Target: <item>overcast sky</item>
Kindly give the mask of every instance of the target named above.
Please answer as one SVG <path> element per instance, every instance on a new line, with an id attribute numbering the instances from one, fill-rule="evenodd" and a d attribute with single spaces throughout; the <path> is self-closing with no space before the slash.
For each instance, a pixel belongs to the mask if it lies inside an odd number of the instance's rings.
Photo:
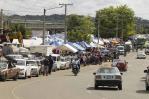
<path id="1" fill-rule="evenodd" d="M 142 17 L 146 19 L 149 19 L 149 0 L 0 0 L 0 8 L 8 11 L 5 11 L 5 14 L 32 14 L 36 15 L 37 14 L 41 15 L 43 11 L 43 8 L 50 8 L 54 7 L 59 6 L 59 2 L 60 3 L 66 2 L 73 3 L 73 6 L 69 6 L 68 9 L 68 14 L 77 14 L 86 15 L 95 16 L 96 11 L 103 8 L 108 7 L 112 5 L 114 6 L 126 4 L 135 11 L 136 16 Z M 47 11 L 47 13 L 48 15 L 53 14 L 63 14 L 64 12 L 64 8 L 60 8 L 62 9 L 56 9 Z"/>

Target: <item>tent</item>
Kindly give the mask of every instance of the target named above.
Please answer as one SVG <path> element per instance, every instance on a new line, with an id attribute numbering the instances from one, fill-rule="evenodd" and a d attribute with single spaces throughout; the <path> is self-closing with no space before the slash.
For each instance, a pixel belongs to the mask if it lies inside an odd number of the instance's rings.
<path id="1" fill-rule="evenodd" d="M 97 44 L 96 44 L 92 42 L 89 44 L 93 47 L 97 47 Z"/>
<path id="2" fill-rule="evenodd" d="M 77 43 L 73 43 L 73 44 L 78 50 L 83 51 L 86 49 L 84 48 L 78 44 Z"/>
<path id="3" fill-rule="evenodd" d="M 99 45 L 104 45 L 104 43 L 100 38 L 99 41 Z M 98 44 L 98 39 L 94 39 L 93 42 L 97 44 Z"/>
<path id="4" fill-rule="evenodd" d="M 50 45 L 57 46 L 61 46 L 63 43 L 62 42 L 54 41 L 49 44 Z"/>
<path id="5" fill-rule="evenodd" d="M 91 48 L 91 45 L 87 44 L 87 43 L 83 41 L 81 42 L 77 42 L 77 44 L 82 46 L 83 48 L 88 49 L 86 48 Z"/>
<path id="6" fill-rule="evenodd" d="M 67 44 L 63 44 L 63 45 L 56 47 L 62 51 L 67 51 L 71 52 L 76 53 L 78 50 L 71 46 L 72 45 Z"/>

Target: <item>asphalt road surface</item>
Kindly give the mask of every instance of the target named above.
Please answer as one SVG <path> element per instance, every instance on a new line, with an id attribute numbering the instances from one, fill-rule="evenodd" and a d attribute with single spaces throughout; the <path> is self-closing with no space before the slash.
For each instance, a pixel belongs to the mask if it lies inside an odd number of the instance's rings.
<path id="1" fill-rule="evenodd" d="M 94 77 L 92 73 L 96 71 L 97 70 L 99 66 L 95 65 L 85 67 L 81 68 L 81 71 L 78 76 L 74 77 L 71 71 L 71 70 L 58 71 L 49 76 L 32 77 L 31 79 L 27 79 L 27 80 L 20 79 L 16 81 L 9 80 L 5 82 L 0 82 L 0 99 L 148 99 L 149 97 L 149 92 L 145 92 L 145 86 L 144 79 L 145 75 L 143 72 L 145 68 L 149 65 L 149 56 L 147 56 L 147 59 L 136 59 L 136 53 L 134 52 L 128 55 L 124 58 L 125 57 L 121 57 L 128 61 L 128 71 L 124 73 L 123 74 L 123 90 L 121 91 L 116 88 L 99 88 L 98 90 L 94 90 Z"/>

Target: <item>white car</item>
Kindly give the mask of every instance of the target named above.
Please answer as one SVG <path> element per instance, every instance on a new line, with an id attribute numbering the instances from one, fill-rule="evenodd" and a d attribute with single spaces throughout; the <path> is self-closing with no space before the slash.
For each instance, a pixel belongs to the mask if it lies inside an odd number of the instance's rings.
<path id="1" fill-rule="evenodd" d="M 137 59 L 146 59 L 146 55 L 144 51 L 138 51 L 137 54 Z"/>
<path id="2" fill-rule="evenodd" d="M 31 75 L 34 76 L 38 77 L 39 76 L 40 66 L 38 64 L 37 60 L 27 60 L 26 63 L 27 66 L 31 67 Z"/>
<path id="3" fill-rule="evenodd" d="M 55 71 L 60 69 L 60 63 L 59 65 L 60 59 L 60 55 L 58 54 L 51 54 L 52 57 L 54 61 L 52 71 Z"/>
<path id="4" fill-rule="evenodd" d="M 108 86 L 112 87 L 117 86 L 119 90 L 122 90 L 122 75 L 121 77 L 122 73 L 121 74 L 117 67 L 101 67 L 96 71 L 98 72 L 93 73 L 95 76 L 95 85 L 94 86 L 96 90 L 98 87 L 99 86 Z"/>
<path id="5" fill-rule="evenodd" d="M 28 76 L 30 79 L 31 75 L 31 67 L 29 66 L 27 66 L 27 60 L 25 59 L 16 59 L 17 63 L 16 62 L 16 67 L 18 67 L 21 71 L 19 73 L 19 78 L 25 78 L 25 80 Z"/>
<path id="6" fill-rule="evenodd" d="M 23 59 L 23 56 L 19 54 L 10 54 L 6 56 L 13 58 L 14 59 Z"/>
<path id="7" fill-rule="evenodd" d="M 70 61 L 65 57 L 60 57 L 60 62 L 59 63 L 60 69 L 69 69 L 70 67 Z"/>

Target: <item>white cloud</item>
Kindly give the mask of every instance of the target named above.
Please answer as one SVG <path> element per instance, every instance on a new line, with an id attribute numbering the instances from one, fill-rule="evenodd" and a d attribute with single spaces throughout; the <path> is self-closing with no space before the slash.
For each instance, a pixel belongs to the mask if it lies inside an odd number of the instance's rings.
<path id="1" fill-rule="evenodd" d="M 7 10 L 11 10 L 13 11 L 9 11 L 9 13 L 15 14 L 40 14 L 40 16 L 43 12 L 43 8 L 50 8 L 54 7 L 59 6 L 59 3 L 65 2 L 69 2 L 73 3 L 73 6 L 69 6 L 68 9 L 68 13 L 71 14 L 71 13 L 87 15 L 95 16 L 96 11 L 103 8 L 107 7 L 111 5 L 115 6 L 118 5 L 126 4 L 135 11 L 136 15 L 141 17 L 149 19 L 149 0 L 0 0 L 0 8 Z M 60 9 L 56 9 L 48 11 L 47 10 L 47 14 L 63 14 L 64 12 L 64 8 Z M 8 12 L 4 12 L 7 13 L 8 13 Z"/>

